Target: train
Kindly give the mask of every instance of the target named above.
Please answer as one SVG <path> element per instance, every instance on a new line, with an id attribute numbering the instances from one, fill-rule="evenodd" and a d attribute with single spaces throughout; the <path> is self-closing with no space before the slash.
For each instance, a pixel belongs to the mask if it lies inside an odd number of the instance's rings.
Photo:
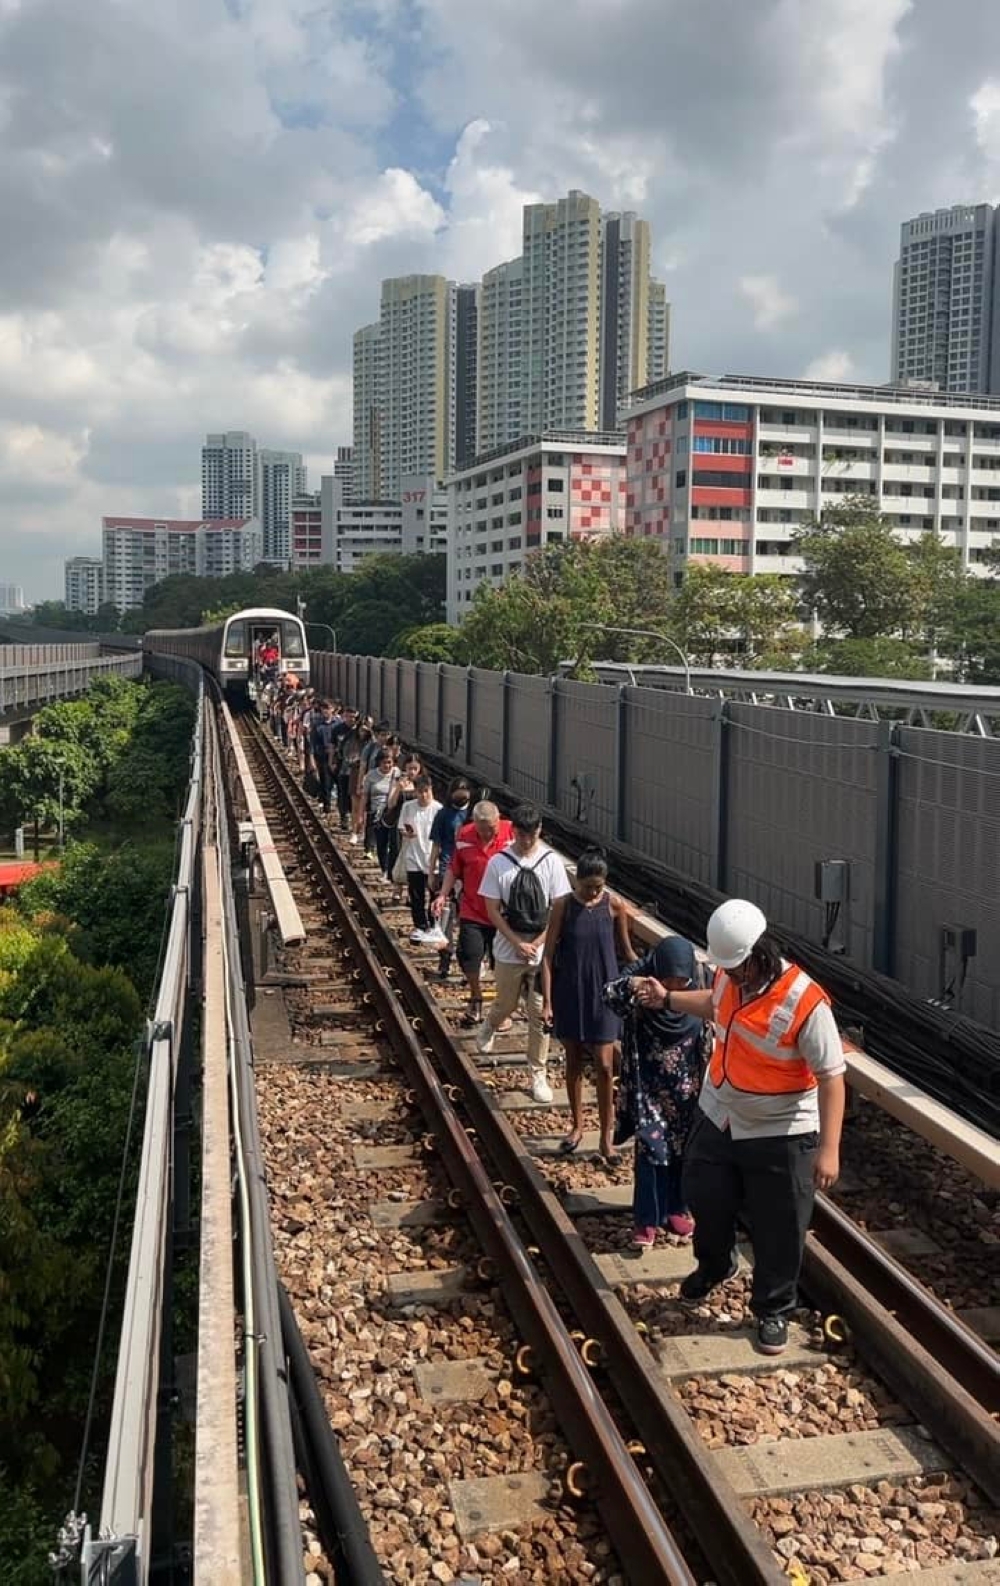
<path id="1" fill-rule="evenodd" d="M 304 625 L 300 618 L 286 611 L 272 608 L 249 608 L 234 613 L 222 621 L 196 628 L 148 631 L 143 638 L 143 653 L 165 654 L 194 660 L 214 676 L 232 702 L 242 703 L 253 696 L 260 680 L 257 659 L 258 646 L 270 641 L 278 648 L 277 675 L 291 671 L 305 684 L 309 683 L 310 661 Z"/>

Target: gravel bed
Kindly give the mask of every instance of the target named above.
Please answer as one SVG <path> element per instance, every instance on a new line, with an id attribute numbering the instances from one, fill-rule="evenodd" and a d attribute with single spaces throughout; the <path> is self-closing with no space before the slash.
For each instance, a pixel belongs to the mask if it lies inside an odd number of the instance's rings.
<path id="1" fill-rule="evenodd" d="M 912 1416 L 881 1384 L 874 1382 L 854 1363 L 818 1360 L 815 1369 L 780 1370 L 760 1376 L 729 1374 L 716 1378 L 695 1377 L 678 1385 L 678 1394 L 710 1449 L 766 1443 L 789 1437 L 806 1438 L 839 1433 L 854 1433 L 912 1423 Z"/>
<path id="2" fill-rule="evenodd" d="M 392 1310 L 383 1301 L 386 1273 L 473 1262 L 479 1250 L 465 1226 L 376 1231 L 366 1217 L 371 1201 L 440 1195 L 446 1184 L 433 1156 L 405 1168 L 360 1172 L 354 1167 L 353 1146 L 368 1140 L 387 1143 L 390 1124 L 340 1118 L 343 1100 L 400 1100 L 393 1084 L 334 1080 L 322 1071 L 270 1065 L 258 1091 L 277 1257 L 378 1553 L 394 1581 L 446 1581 L 472 1574 L 484 1581 L 623 1581 L 596 1513 L 562 1505 L 560 1475 L 568 1456 L 551 1411 L 537 1387 L 513 1377 L 510 1366 L 518 1342 L 493 1290 L 471 1290 L 444 1306 Z M 551 1477 L 551 1512 L 542 1523 L 463 1544 L 447 1505 L 446 1480 L 539 1469 Z M 481 1404 L 428 1405 L 418 1395 L 412 1368 L 421 1361 L 458 1360 L 482 1356 L 498 1374 L 497 1384 Z M 333 1578 L 309 1524 L 304 1525 L 304 1562 L 317 1581 Z M 401 1141 L 413 1140 L 420 1117 L 406 1105 L 394 1131 Z"/>
<path id="3" fill-rule="evenodd" d="M 439 1308 L 388 1309 L 383 1300 L 386 1272 L 475 1262 L 477 1247 L 465 1227 L 375 1230 L 365 1214 L 373 1200 L 442 1198 L 447 1182 L 433 1155 L 406 1167 L 359 1173 L 353 1162 L 354 1143 L 409 1143 L 424 1133 L 420 1115 L 411 1107 L 383 1122 L 337 1121 L 339 1100 L 400 1099 L 395 1084 L 332 1080 L 320 1072 L 290 1071 L 284 1100 L 272 1067 L 260 1110 L 274 1185 L 277 1254 L 378 1549 L 396 1580 L 450 1580 L 469 1573 L 483 1580 L 621 1580 L 595 1513 L 559 1508 L 558 1474 L 567 1457 L 553 1415 L 536 1389 L 509 1373 L 516 1340 L 485 1285 Z M 748 1502 L 782 1569 L 800 1562 L 818 1583 L 995 1556 L 999 1519 L 963 1477 L 941 1477 Z M 1000 1197 L 989 1198 L 961 1169 L 870 1104 L 861 1103 L 845 1133 L 844 1166 L 849 1185 L 837 1197 L 862 1226 L 921 1228 L 944 1245 L 943 1253 L 908 1264 L 957 1307 L 984 1304 L 996 1293 L 1000 1230 Z M 847 1352 L 830 1359 L 819 1349 L 815 1366 L 687 1380 L 676 1391 L 711 1449 L 911 1423 L 913 1416 Z M 445 1502 L 442 1479 L 535 1469 L 552 1476 L 552 1515 L 542 1525 L 463 1546 Z M 750 1280 L 742 1275 L 722 1286 L 695 1312 L 676 1304 L 676 1285 L 626 1285 L 617 1292 L 631 1315 L 648 1328 L 648 1343 L 695 1331 L 718 1333 L 747 1325 Z M 411 1368 L 420 1360 L 469 1358 L 481 1354 L 502 1375 L 482 1405 L 427 1405 L 416 1394 Z M 356 849 L 344 853 L 379 900 L 388 925 L 414 959 L 461 1039 L 466 990 L 460 977 L 437 981 L 438 952 L 409 946 L 409 911 L 390 904 L 390 891 Z M 632 1182 L 632 1150 L 627 1145 L 612 1164 L 590 1155 L 536 1159 L 539 1169 L 561 1194 Z M 574 1219 L 592 1252 L 631 1250 L 631 1216 L 624 1213 Z M 523 1136 L 560 1135 L 569 1127 L 565 1108 L 510 1113 L 509 1121 Z M 287 1001 L 297 1040 L 312 1044 L 319 1038 L 308 1019 L 313 989 L 289 991 Z M 530 1088 L 524 1064 L 480 1071 L 484 1085 L 500 1095 Z M 524 1052 L 527 1021 L 516 1015 L 514 1033 L 497 1039 L 498 1054 Z M 559 1044 L 553 1040 L 548 1079 L 560 1100 L 565 1079 Z M 319 940 L 287 965 L 313 968 L 332 951 Z M 585 1128 L 597 1128 L 597 1109 L 586 1083 Z M 342 1034 L 360 1037 L 364 1026 L 345 1022 Z"/>
<path id="4" fill-rule="evenodd" d="M 919 1228 L 942 1246 L 942 1253 L 906 1259 L 905 1263 L 923 1281 L 957 1309 L 990 1304 L 1000 1293 L 1000 1193 L 991 1191 L 943 1153 L 861 1097 L 844 1132 L 843 1161 L 850 1192 L 840 1191 L 836 1197 L 850 1215 L 867 1228 L 881 1230 L 897 1227 Z"/>
<path id="5" fill-rule="evenodd" d="M 997 1556 L 1000 1517 L 963 1475 L 945 1474 L 895 1482 L 883 1481 L 874 1486 L 855 1485 L 837 1492 L 817 1492 L 751 1501 L 748 1509 L 786 1569 L 794 1558 L 807 1570 L 812 1583 L 840 1582 L 893 1573 L 905 1574 L 954 1562 L 987 1559 Z"/>

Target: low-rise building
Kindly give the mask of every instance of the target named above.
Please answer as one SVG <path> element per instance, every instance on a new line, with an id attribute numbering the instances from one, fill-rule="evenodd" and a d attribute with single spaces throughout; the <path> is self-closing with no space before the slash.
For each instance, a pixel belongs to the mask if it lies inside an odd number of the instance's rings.
<path id="1" fill-rule="evenodd" d="M 223 577 L 238 571 L 251 571 L 263 558 L 263 540 L 260 522 L 256 517 L 241 519 L 181 520 L 107 516 L 102 520 L 103 544 L 103 598 L 124 612 L 141 606 L 146 589 L 173 574 Z"/>
<path id="2" fill-rule="evenodd" d="M 91 616 L 95 615 L 103 601 L 103 563 L 100 557 L 75 556 L 64 561 L 64 602 L 67 610 L 78 612 Z"/>
<path id="3" fill-rule="evenodd" d="M 342 478 L 324 475 L 318 494 L 298 497 L 292 512 L 292 567 L 328 565 L 347 573 L 355 572 L 364 557 L 382 553 L 412 554 L 445 553 L 447 542 L 447 511 L 445 491 L 430 477 L 417 476 L 404 478 L 400 501 L 347 501 Z"/>
<path id="4" fill-rule="evenodd" d="M 708 378 L 686 372 L 651 386 L 633 396 L 628 415 L 627 533 L 656 538 L 673 559 L 678 581 L 688 560 L 707 560 L 739 572 L 793 574 L 801 570 L 791 542 L 802 524 L 853 495 L 863 496 L 890 520 L 902 538 L 910 540 L 931 529 L 960 551 L 968 570 L 984 570 L 989 550 L 1000 535 L 1000 399 L 940 393 L 922 388 L 861 386 L 741 377 Z"/>
<path id="5" fill-rule="evenodd" d="M 0 581 L 0 615 L 16 615 L 26 610 L 23 587 L 12 583 Z"/>
<path id="6" fill-rule="evenodd" d="M 322 523 L 322 491 L 298 493 L 292 500 L 290 512 L 290 548 L 292 570 L 320 564 L 324 561 Z"/>
<path id="7" fill-rule="evenodd" d="M 626 449 L 622 435 L 572 431 L 525 438 L 481 455 L 446 481 L 448 541 L 447 621 L 458 624 L 469 610 L 476 588 L 485 580 L 498 587 L 522 567 L 530 552 L 566 538 L 600 538 L 624 530 L 626 498 Z"/>

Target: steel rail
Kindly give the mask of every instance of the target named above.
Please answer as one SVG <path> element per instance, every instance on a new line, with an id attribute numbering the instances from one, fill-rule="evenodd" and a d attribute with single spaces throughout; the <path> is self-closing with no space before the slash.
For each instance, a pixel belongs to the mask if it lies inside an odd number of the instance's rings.
<path id="1" fill-rule="evenodd" d="M 505 1277 L 503 1297 L 540 1358 L 554 1405 L 574 1449 L 588 1465 L 592 1493 L 623 1564 L 635 1579 L 691 1579 L 676 1546 L 549 1295 L 544 1278 L 528 1256 L 450 1098 L 459 1101 L 470 1118 L 471 1132 L 502 1178 L 502 1189 L 528 1224 L 542 1257 L 586 1334 L 601 1346 L 601 1363 L 641 1438 L 644 1454 L 689 1523 L 717 1581 L 728 1586 L 752 1586 L 782 1578 L 771 1553 L 659 1371 L 658 1365 L 569 1219 L 469 1059 L 457 1049 L 437 1003 L 388 930 L 377 909 L 260 728 L 254 738 L 274 794 L 284 810 L 305 862 L 336 912 L 350 922 L 354 940 L 348 952 L 358 960 L 388 1035 L 413 1075 L 426 1112 L 434 1119 L 442 1159 L 461 1191 L 477 1234 Z M 647 1551 L 655 1539 L 665 1546 L 653 1575 Z M 403 1002 L 425 1046 L 400 1019 L 397 997 Z M 435 1058 L 451 1081 L 447 1094 L 430 1058 Z"/>
<path id="2" fill-rule="evenodd" d="M 803 1265 L 802 1288 L 826 1310 L 841 1312 L 850 1332 L 863 1341 L 862 1351 L 935 1436 L 986 1491 L 994 1503 L 1000 1502 L 1000 1430 L 995 1419 L 1000 1410 L 1000 1356 L 828 1199 L 818 1195 Z"/>

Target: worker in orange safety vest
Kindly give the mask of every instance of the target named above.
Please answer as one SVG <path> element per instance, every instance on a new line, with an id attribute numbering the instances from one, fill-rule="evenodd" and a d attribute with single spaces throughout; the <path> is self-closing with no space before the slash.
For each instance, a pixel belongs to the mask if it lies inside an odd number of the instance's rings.
<path id="1" fill-rule="evenodd" d="M 683 1192 L 695 1222 L 694 1251 L 698 1265 L 680 1286 L 681 1299 L 697 1303 L 737 1271 L 737 1222 L 749 1227 L 754 1255 L 751 1308 L 756 1318 L 757 1347 L 766 1354 L 780 1354 L 788 1342 L 788 1318 L 797 1305 L 797 1282 L 816 1189 L 828 1190 L 837 1180 L 845 1095 L 843 1047 L 827 993 L 800 968 L 784 959 L 767 930 L 766 916 L 750 901 L 731 898 L 714 911 L 707 926 L 708 954 L 717 968 L 709 991 L 668 991 L 654 979 L 636 982 L 636 999 L 644 1006 L 692 1014 L 712 1021 L 714 1049 L 702 1084 L 697 1117 L 684 1152 Z"/>

